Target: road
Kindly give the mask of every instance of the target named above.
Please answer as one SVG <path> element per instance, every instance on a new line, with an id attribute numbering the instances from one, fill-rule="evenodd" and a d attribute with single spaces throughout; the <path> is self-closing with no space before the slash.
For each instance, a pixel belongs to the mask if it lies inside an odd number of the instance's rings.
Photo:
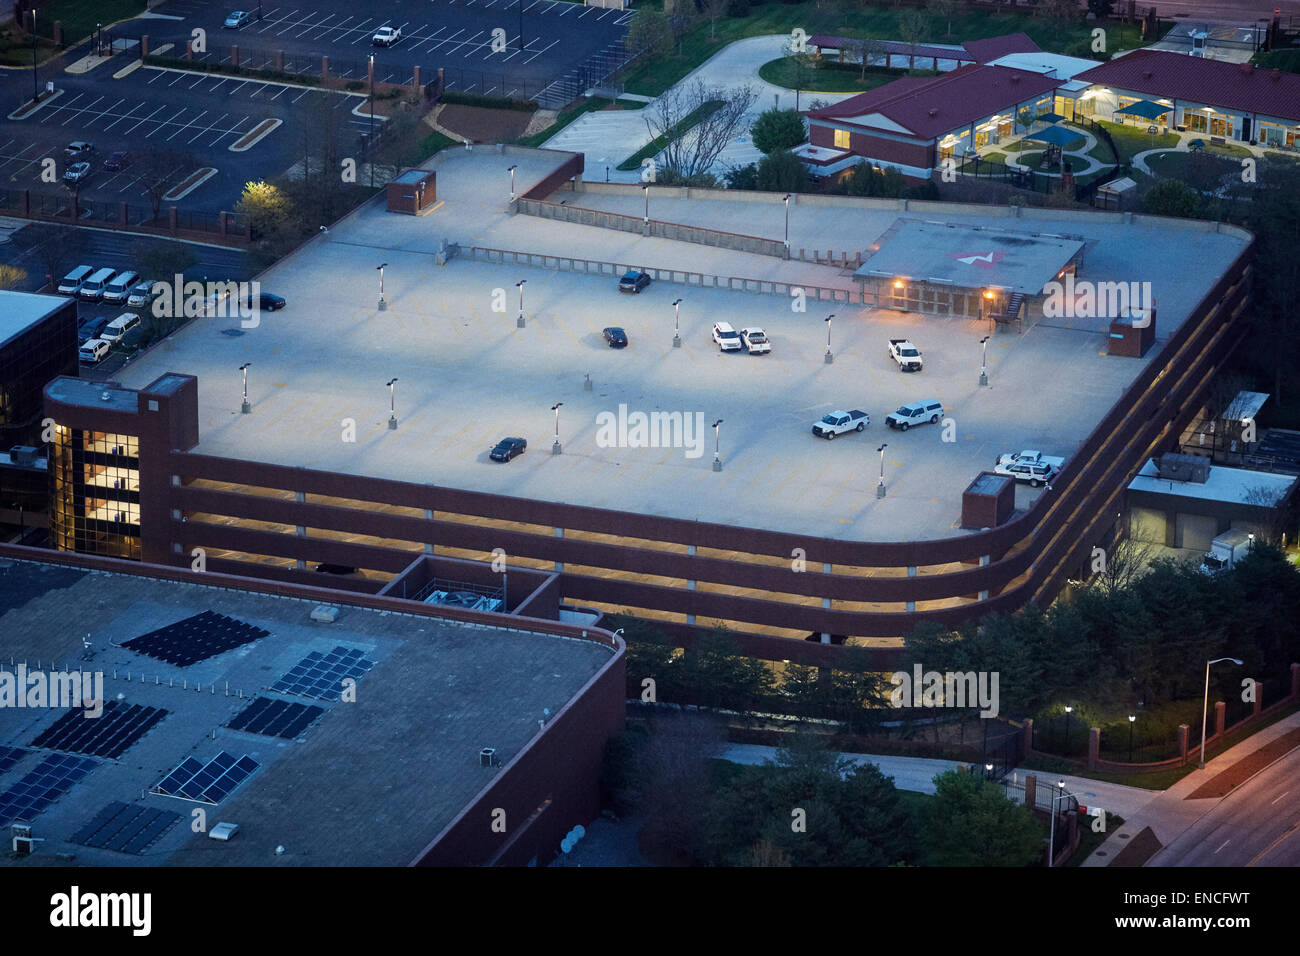
<path id="1" fill-rule="evenodd" d="M 1300 748 L 1296 748 L 1223 799 L 1166 847 L 1153 856 L 1146 866 L 1181 867 L 1300 866 Z"/>

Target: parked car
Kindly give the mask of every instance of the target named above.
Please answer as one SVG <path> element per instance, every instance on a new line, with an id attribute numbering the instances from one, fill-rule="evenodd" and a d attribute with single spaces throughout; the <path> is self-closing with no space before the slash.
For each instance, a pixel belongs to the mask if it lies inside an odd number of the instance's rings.
<path id="1" fill-rule="evenodd" d="M 372 38 L 372 42 L 375 46 L 390 47 L 402 38 L 402 34 L 400 29 L 389 26 L 385 26 L 378 29 Z"/>
<path id="2" fill-rule="evenodd" d="M 642 271 L 630 270 L 621 277 L 618 286 L 619 291 L 625 293 L 638 293 L 650 284 L 651 278 L 648 274 Z"/>
<path id="3" fill-rule="evenodd" d="M 888 353 L 897 363 L 900 370 L 905 372 L 920 371 L 923 366 L 923 359 L 921 353 L 913 343 L 904 339 L 889 339 Z"/>
<path id="4" fill-rule="evenodd" d="M 942 416 L 943 408 L 942 403 L 936 400 L 927 400 L 902 406 L 896 411 L 887 415 L 885 421 L 889 427 L 906 431 L 912 426 L 925 423 L 938 423 Z"/>
<path id="5" fill-rule="evenodd" d="M 239 29 L 251 21 L 254 14 L 250 11 L 235 11 L 228 15 L 223 24 L 223 28 Z"/>
<path id="6" fill-rule="evenodd" d="M 63 176 L 64 181 L 68 183 L 80 183 L 86 178 L 91 169 L 90 163 L 82 161 L 68 166 Z"/>
<path id="7" fill-rule="evenodd" d="M 316 565 L 315 571 L 321 573 L 325 573 L 337 575 L 346 575 L 356 573 L 357 567 L 328 563 L 321 563 Z"/>
<path id="8" fill-rule="evenodd" d="M 602 331 L 603 338 L 607 345 L 612 348 L 622 348 L 627 346 L 628 340 L 626 333 L 621 327 L 605 327 Z"/>
<path id="9" fill-rule="evenodd" d="M 58 284 L 57 290 L 60 294 L 77 295 L 84 282 L 97 270 L 92 266 L 79 265 L 65 276 Z"/>
<path id="10" fill-rule="evenodd" d="M 838 435 L 851 431 L 861 432 L 870 422 L 870 417 L 865 411 L 855 409 L 850 411 L 840 410 L 832 411 L 813 424 L 811 430 L 814 435 L 832 440 Z"/>
<path id="11" fill-rule="evenodd" d="M 86 364 L 96 364 L 103 360 L 109 353 L 111 349 L 111 343 L 101 338 L 93 338 L 84 342 L 79 349 L 79 360 Z"/>
<path id="12" fill-rule="evenodd" d="M 508 437 L 501 440 L 490 452 L 490 458 L 495 461 L 507 462 L 525 452 L 527 447 L 526 439 L 519 437 Z"/>
<path id="13" fill-rule="evenodd" d="M 712 334 L 713 341 L 718 345 L 721 351 L 737 351 L 742 349 L 743 345 L 739 333 L 727 322 L 718 322 L 713 325 Z"/>
<path id="14" fill-rule="evenodd" d="M 1052 481 L 1064 463 L 1064 458 L 1043 455 L 1039 450 L 1024 450 L 1018 453 L 1002 454 L 998 459 L 994 468 L 995 473 L 1014 477 L 1018 481 L 1028 482 L 1033 488 Z"/>
<path id="15" fill-rule="evenodd" d="M 103 302 L 110 304 L 124 304 L 129 297 L 131 288 L 140 280 L 139 274 L 132 270 L 126 270 L 117 274 L 105 287 L 101 297 Z"/>
<path id="16" fill-rule="evenodd" d="M 740 332 L 741 339 L 749 354 L 766 354 L 771 351 L 771 347 L 763 329 L 759 328 L 743 328 Z"/>
<path id="17" fill-rule="evenodd" d="M 88 320 L 80 325 L 78 329 L 78 335 L 83 341 L 98 338 L 110 321 L 107 316 L 100 316 Z"/>
<path id="18" fill-rule="evenodd" d="M 249 296 L 244 299 L 242 305 L 247 308 L 254 308 L 254 302 L 259 310 L 273 312 L 284 308 L 286 304 L 286 299 L 273 294 L 262 292 L 255 297 Z"/>
<path id="19" fill-rule="evenodd" d="M 119 342 L 130 332 L 141 325 L 141 317 L 134 312 L 126 312 L 121 314 L 109 323 L 101 334 L 101 338 L 114 342 Z"/>
<path id="20" fill-rule="evenodd" d="M 139 282 L 131 287 L 127 300 L 128 307 L 135 308 L 144 308 L 149 306 L 161 293 L 153 287 L 157 284 L 152 281 Z"/>
<path id="21" fill-rule="evenodd" d="M 65 148 L 65 154 L 69 159 L 76 160 L 81 160 L 86 158 L 95 152 L 95 147 L 90 142 L 84 141 L 74 141 Z"/>
<path id="22" fill-rule="evenodd" d="M 131 157 L 128 151 L 115 151 L 104 161 L 103 166 L 105 170 L 114 171 L 119 171 L 124 169 L 131 165 Z"/>

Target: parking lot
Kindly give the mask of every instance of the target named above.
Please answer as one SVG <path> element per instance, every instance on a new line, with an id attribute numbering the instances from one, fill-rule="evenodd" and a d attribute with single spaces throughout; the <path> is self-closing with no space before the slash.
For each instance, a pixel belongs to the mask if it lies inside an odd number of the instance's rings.
<path id="1" fill-rule="evenodd" d="M 1104 331 L 1046 323 L 990 341 L 988 388 L 978 386 L 984 322 L 839 306 L 796 313 L 783 298 L 657 282 L 635 297 L 616 292 L 616 278 L 454 259 L 438 267 L 433 255 L 443 235 L 468 244 L 520 249 L 539 220 L 508 216 L 490 197 L 506 158 L 478 151 L 449 154 L 438 164 L 440 209 L 422 220 L 386 214 L 373 204 L 271 271 L 262 281 L 292 303 L 239 339 L 221 334 L 230 321 L 198 321 L 121 373 L 125 384 L 140 387 L 168 370 L 199 375 L 202 452 L 538 498 L 821 535 L 886 541 L 949 536 L 957 532 L 961 490 L 1002 453 L 1028 447 L 1068 458 L 1147 360 L 1108 358 Z M 625 412 L 682 412 L 684 421 L 704 424 L 692 447 L 639 447 L 602 441 L 601 416 L 619 416 Z M 1202 255 L 1223 252 L 1176 234 L 1142 238 L 1145 259 L 1192 291 L 1214 281 Z M 571 256 L 600 241 L 638 243 L 649 265 L 664 245 L 674 245 L 702 268 L 722 251 L 546 221 L 553 242 Z M 771 355 L 720 354 L 709 333 L 716 320 L 765 328 L 773 343 Z M 873 419 L 867 431 L 828 441 L 810 435 L 811 422 L 834 408 L 863 408 Z M 927 398 L 942 401 L 946 421 L 901 432 L 885 429 L 882 418 L 901 404 Z M 885 353 L 889 337 L 910 337 L 926 356 L 924 372 L 903 375 Z M 508 434 L 528 438 L 528 453 L 506 464 L 490 462 L 487 451 Z M 1119 226 L 1105 227 L 1092 256 L 1132 258 Z M 600 334 L 606 324 L 626 328 L 629 347 L 609 350 Z M 250 416 L 239 415 L 240 365 L 249 361 Z M 673 300 L 680 297 L 682 348 L 672 348 Z M 389 379 L 395 377 L 397 430 L 388 430 Z M 377 311 L 379 264 L 385 264 L 386 311 Z M 557 401 L 563 454 L 551 455 Z M 887 497 L 875 497 L 883 444 Z M 520 279 L 524 281 L 525 329 L 516 328 Z M 1181 320 L 1162 306 L 1162 339 Z M 830 310 L 834 364 L 823 362 Z M 711 469 L 718 418 L 722 472 Z M 356 421 L 356 442 L 345 441 L 341 421 Z M 1021 507 L 1046 490 L 1019 489 Z M 754 255 L 752 269 L 780 264 Z"/>

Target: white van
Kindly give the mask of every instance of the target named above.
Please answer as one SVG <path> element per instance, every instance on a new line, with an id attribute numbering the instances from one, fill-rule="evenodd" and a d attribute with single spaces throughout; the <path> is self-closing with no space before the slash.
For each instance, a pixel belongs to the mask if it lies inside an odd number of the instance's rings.
<path id="1" fill-rule="evenodd" d="M 81 286 L 78 295 L 88 301 L 100 301 L 104 291 L 116 274 L 116 270 L 109 268 L 102 268 L 92 274 Z"/>
<path id="2" fill-rule="evenodd" d="M 80 265 L 65 276 L 58 284 L 57 291 L 62 294 L 71 295 L 77 295 L 82 285 L 95 270 L 91 266 Z"/>
<path id="3" fill-rule="evenodd" d="M 104 302 L 119 304 L 124 303 L 130 294 L 131 287 L 139 280 L 139 273 L 127 270 L 117 274 L 104 289 L 102 297 Z"/>
<path id="4" fill-rule="evenodd" d="M 120 342 L 127 333 L 141 324 L 139 315 L 132 313 L 123 313 L 115 319 L 100 333 L 100 337 L 111 342 Z"/>
<path id="5" fill-rule="evenodd" d="M 82 344 L 79 349 L 79 361 L 86 364 L 96 364 L 109 354 L 111 343 L 101 338 L 93 338 Z"/>

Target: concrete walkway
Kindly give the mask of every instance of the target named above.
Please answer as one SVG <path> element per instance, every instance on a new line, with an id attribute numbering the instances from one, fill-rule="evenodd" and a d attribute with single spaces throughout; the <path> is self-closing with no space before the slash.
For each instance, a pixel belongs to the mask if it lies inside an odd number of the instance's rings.
<path id="1" fill-rule="evenodd" d="M 1057 125 L 1067 128 L 1083 137 L 1085 142 L 1082 147 L 1070 150 L 1063 150 L 1064 156 L 1072 156 L 1086 161 L 1088 165 L 1084 168 L 1073 171 L 1076 177 L 1086 176 L 1108 165 L 1092 156 L 1087 155 L 1097 144 L 1097 139 L 1093 134 L 1076 126 L 1063 122 Z M 1010 168 L 1022 171 L 1030 171 L 1031 167 L 1018 162 L 1012 158 L 1012 154 L 1008 153 L 1007 164 Z M 1060 172 L 1050 172 L 1043 170 L 1044 175 L 1059 177 Z M 1012 143 L 1025 140 L 1023 136 L 1018 140 L 1011 140 Z M 1004 144 L 999 144 L 991 148 L 995 150 Z M 1027 141 L 1032 145 L 1037 141 Z M 1045 142 L 1042 148 L 1047 148 Z"/>
<path id="2" fill-rule="evenodd" d="M 1081 865 L 1086 866 L 1107 866 L 1132 839 L 1149 825 L 1163 848 L 1168 846 L 1226 798 L 1186 799 L 1189 795 L 1215 776 L 1277 738 L 1300 727 L 1300 711 L 1275 723 L 1207 762 L 1205 769 L 1192 772 L 1167 790 L 1155 793 L 1152 799 L 1127 814 L 1118 803 L 1114 808 L 1126 821 Z M 1110 810 L 1102 799 L 1098 804 Z"/>

